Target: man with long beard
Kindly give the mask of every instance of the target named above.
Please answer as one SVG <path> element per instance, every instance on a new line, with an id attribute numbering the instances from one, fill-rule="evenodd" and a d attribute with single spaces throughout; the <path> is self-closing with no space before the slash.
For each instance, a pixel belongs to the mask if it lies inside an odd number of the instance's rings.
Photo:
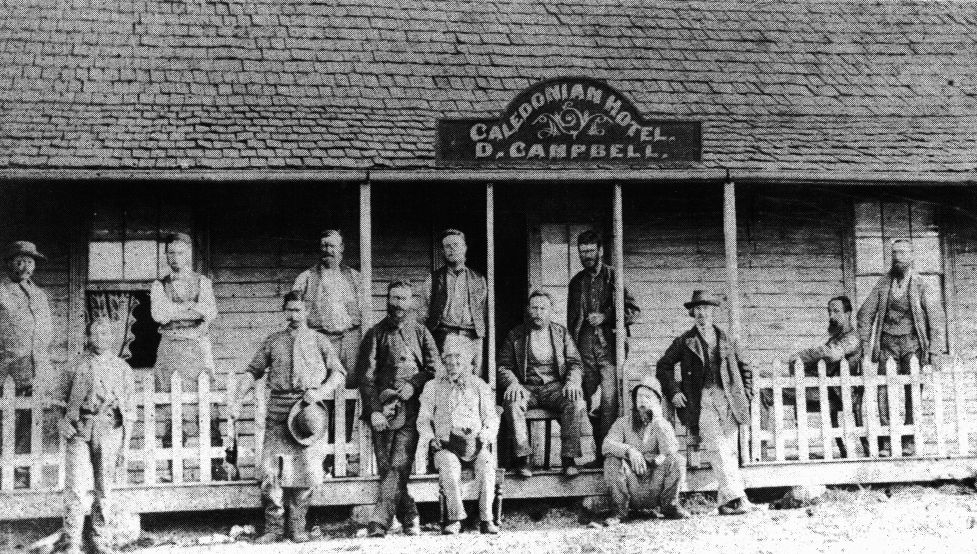
<path id="1" fill-rule="evenodd" d="M 898 374 L 909 374 L 911 359 L 915 357 L 921 365 L 932 364 L 938 368 L 941 356 L 946 348 L 946 322 L 944 309 L 938 292 L 915 271 L 912 244 L 907 239 L 896 239 L 891 246 L 891 266 L 888 274 L 881 277 L 858 311 L 858 323 L 863 351 L 871 353 L 871 360 L 879 364 L 880 373 L 884 373 L 885 365 L 890 358 L 896 361 Z M 886 387 L 881 387 L 878 392 L 881 426 L 889 425 L 888 395 Z M 913 410 L 909 386 L 906 384 L 906 423 L 911 424 Z"/>
<path id="2" fill-rule="evenodd" d="M 420 407 L 419 397 L 426 383 L 436 375 L 441 367 L 438 349 L 430 332 L 417 322 L 413 309 L 414 297 L 412 285 L 405 281 L 393 281 L 388 288 L 387 316 L 368 331 L 364 338 L 359 356 L 359 386 L 362 402 L 362 419 L 371 426 L 380 482 L 379 498 L 368 526 L 369 536 L 385 536 L 396 516 L 408 535 L 420 535 L 420 522 L 416 504 L 408 492 L 407 485 L 418 441 L 417 419 Z"/>
<path id="3" fill-rule="evenodd" d="M 852 305 L 848 296 L 838 296 L 830 300 L 827 305 L 829 320 L 827 332 L 829 337 L 825 343 L 799 351 L 790 358 L 790 365 L 792 369 L 797 361 L 801 362 L 805 370 L 805 375 L 817 376 L 817 363 L 823 359 L 826 364 L 826 376 L 833 377 L 840 375 L 840 367 L 842 359 L 847 361 L 851 375 L 861 375 L 860 366 L 862 351 L 858 331 L 851 323 Z M 843 408 L 841 391 L 836 387 L 828 387 L 828 397 L 832 426 L 837 427 L 839 423 L 839 416 Z M 855 387 L 852 392 L 852 409 L 856 426 L 862 426 L 862 400 L 864 392 L 862 387 Z M 848 457 L 847 448 L 843 439 L 839 437 L 836 441 L 842 457 Z M 817 389 L 809 389 L 808 393 L 810 397 L 800 401 L 818 401 Z M 861 437 L 864 453 L 868 456 L 867 438 Z"/>
<path id="4" fill-rule="evenodd" d="M 684 519 L 688 515 L 679 503 L 679 489 L 684 459 L 679 453 L 679 446 L 673 427 L 664 417 L 662 411 L 662 393 L 657 379 L 647 375 L 631 392 L 632 404 L 631 414 L 620 418 L 613 424 L 603 443 L 605 480 L 611 492 L 613 514 L 604 521 L 607 526 L 614 526 L 629 515 L 629 509 L 658 509 L 666 519 Z"/>

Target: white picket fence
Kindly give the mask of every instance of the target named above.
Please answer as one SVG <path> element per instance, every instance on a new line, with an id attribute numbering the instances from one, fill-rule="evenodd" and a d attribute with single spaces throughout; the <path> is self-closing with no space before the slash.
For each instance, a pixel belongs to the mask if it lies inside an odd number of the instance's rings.
<path id="1" fill-rule="evenodd" d="M 218 470 L 225 456 L 224 440 L 228 429 L 228 394 L 234 390 L 232 378 L 224 388 L 216 386 L 216 378 L 204 373 L 197 378 L 197 391 L 184 391 L 184 382 L 177 373 L 171 379 L 171 392 L 155 392 L 152 372 L 140 372 L 136 404 L 135 440 L 129 442 L 128 467 L 119 484 L 135 485 L 174 486 L 228 479 L 225 472 Z M 25 490 L 60 490 L 64 484 L 65 441 L 57 434 L 56 423 L 61 409 L 45 406 L 44 395 L 16 396 L 12 377 L 4 381 L 0 395 L 0 491 Z M 369 428 L 359 420 L 360 405 L 358 392 L 341 388 L 336 393 L 330 416 L 333 422 L 334 432 L 324 449 L 327 456 L 332 456 L 332 470 L 328 478 L 375 476 L 376 467 Z M 253 469 L 260 460 L 264 431 L 267 394 L 256 394 L 245 405 L 241 419 L 237 422 L 238 442 L 238 465 L 245 479 L 253 478 Z M 195 444 L 184 445 L 184 412 L 196 410 L 196 425 Z M 158 409 L 169 416 L 170 445 L 164 445 L 156 435 Z M 29 448 L 22 452 L 16 452 L 16 438 L 24 426 L 28 426 Z M 415 472 L 426 471 L 426 449 L 419 449 Z M 355 403 L 353 432 L 348 436 L 347 403 Z M 258 380 L 254 390 L 266 392 L 263 380 Z M 41 390 L 40 381 L 35 381 L 35 390 Z M 214 436 L 212 429 L 217 430 L 221 436 Z"/>
<path id="2" fill-rule="evenodd" d="M 971 423 L 967 408 L 968 396 L 975 391 L 974 370 L 957 358 L 945 360 L 940 369 L 921 365 L 913 358 L 908 373 L 898 373 L 895 360 L 886 361 L 884 373 L 868 359 L 862 361 L 860 374 L 853 376 L 847 362 L 841 362 L 838 376 L 827 376 L 825 361 L 817 362 L 817 375 L 806 375 L 801 361 L 791 369 L 779 362 L 754 377 L 750 425 L 741 438 L 741 450 L 746 464 L 820 461 L 829 462 L 842 456 L 834 452 L 839 438 L 844 445 L 848 458 L 872 459 L 913 457 L 939 458 L 971 456 Z M 837 428 L 831 424 L 829 389 L 840 392 L 841 407 Z M 887 418 L 880 417 L 879 390 L 885 390 L 888 398 Z M 856 391 L 861 391 L 861 425 L 857 425 L 854 414 Z M 808 400 L 812 395 L 818 407 L 816 411 L 808 411 Z M 785 405 L 785 391 L 793 399 L 792 406 Z M 904 437 L 911 446 L 904 451 Z M 889 447 L 880 450 L 880 440 Z M 773 401 L 766 407 L 764 399 Z"/>

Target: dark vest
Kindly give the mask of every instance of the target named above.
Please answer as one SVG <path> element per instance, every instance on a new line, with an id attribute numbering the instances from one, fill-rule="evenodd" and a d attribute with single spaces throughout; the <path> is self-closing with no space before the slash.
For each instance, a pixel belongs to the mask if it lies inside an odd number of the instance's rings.
<path id="1" fill-rule="evenodd" d="M 485 304 L 487 296 L 487 288 L 484 278 L 466 266 L 468 289 L 468 299 L 476 336 L 485 337 Z M 432 277 L 432 286 L 430 302 L 427 319 L 427 327 L 432 331 L 437 328 L 443 317 L 447 306 L 447 273 L 450 269 L 446 266 L 436 271 Z"/>

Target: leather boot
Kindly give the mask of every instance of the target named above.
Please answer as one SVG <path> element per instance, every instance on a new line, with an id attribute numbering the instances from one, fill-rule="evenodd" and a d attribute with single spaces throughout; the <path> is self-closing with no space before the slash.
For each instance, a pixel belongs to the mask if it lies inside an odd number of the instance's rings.
<path id="1" fill-rule="evenodd" d="M 282 508 L 269 503 L 265 508 L 265 518 L 264 533 L 254 542 L 257 544 L 269 544 L 281 541 L 284 535 L 284 511 Z"/>
<path id="2" fill-rule="evenodd" d="M 307 542 L 311 539 L 306 529 L 306 519 L 310 497 L 307 491 L 302 490 L 300 491 L 290 491 L 288 502 L 288 512 L 290 536 L 292 541 L 296 543 L 302 543 Z"/>

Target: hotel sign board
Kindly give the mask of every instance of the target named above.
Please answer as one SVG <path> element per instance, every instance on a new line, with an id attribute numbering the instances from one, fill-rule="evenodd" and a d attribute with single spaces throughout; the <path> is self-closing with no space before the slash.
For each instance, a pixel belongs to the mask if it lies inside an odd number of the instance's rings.
<path id="1" fill-rule="evenodd" d="M 442 120 L 438 122 L 436 148 L 439 162 L 449 165 L 551 165 L 571 164 L 592 165 L 652 166 L 701 162 L 701 123 L 694 121 L 646 120 L 628 98 L 602 81 L 588 78 L 558 78 L 538 83 L 521 92 L 497 119 Z"/>

